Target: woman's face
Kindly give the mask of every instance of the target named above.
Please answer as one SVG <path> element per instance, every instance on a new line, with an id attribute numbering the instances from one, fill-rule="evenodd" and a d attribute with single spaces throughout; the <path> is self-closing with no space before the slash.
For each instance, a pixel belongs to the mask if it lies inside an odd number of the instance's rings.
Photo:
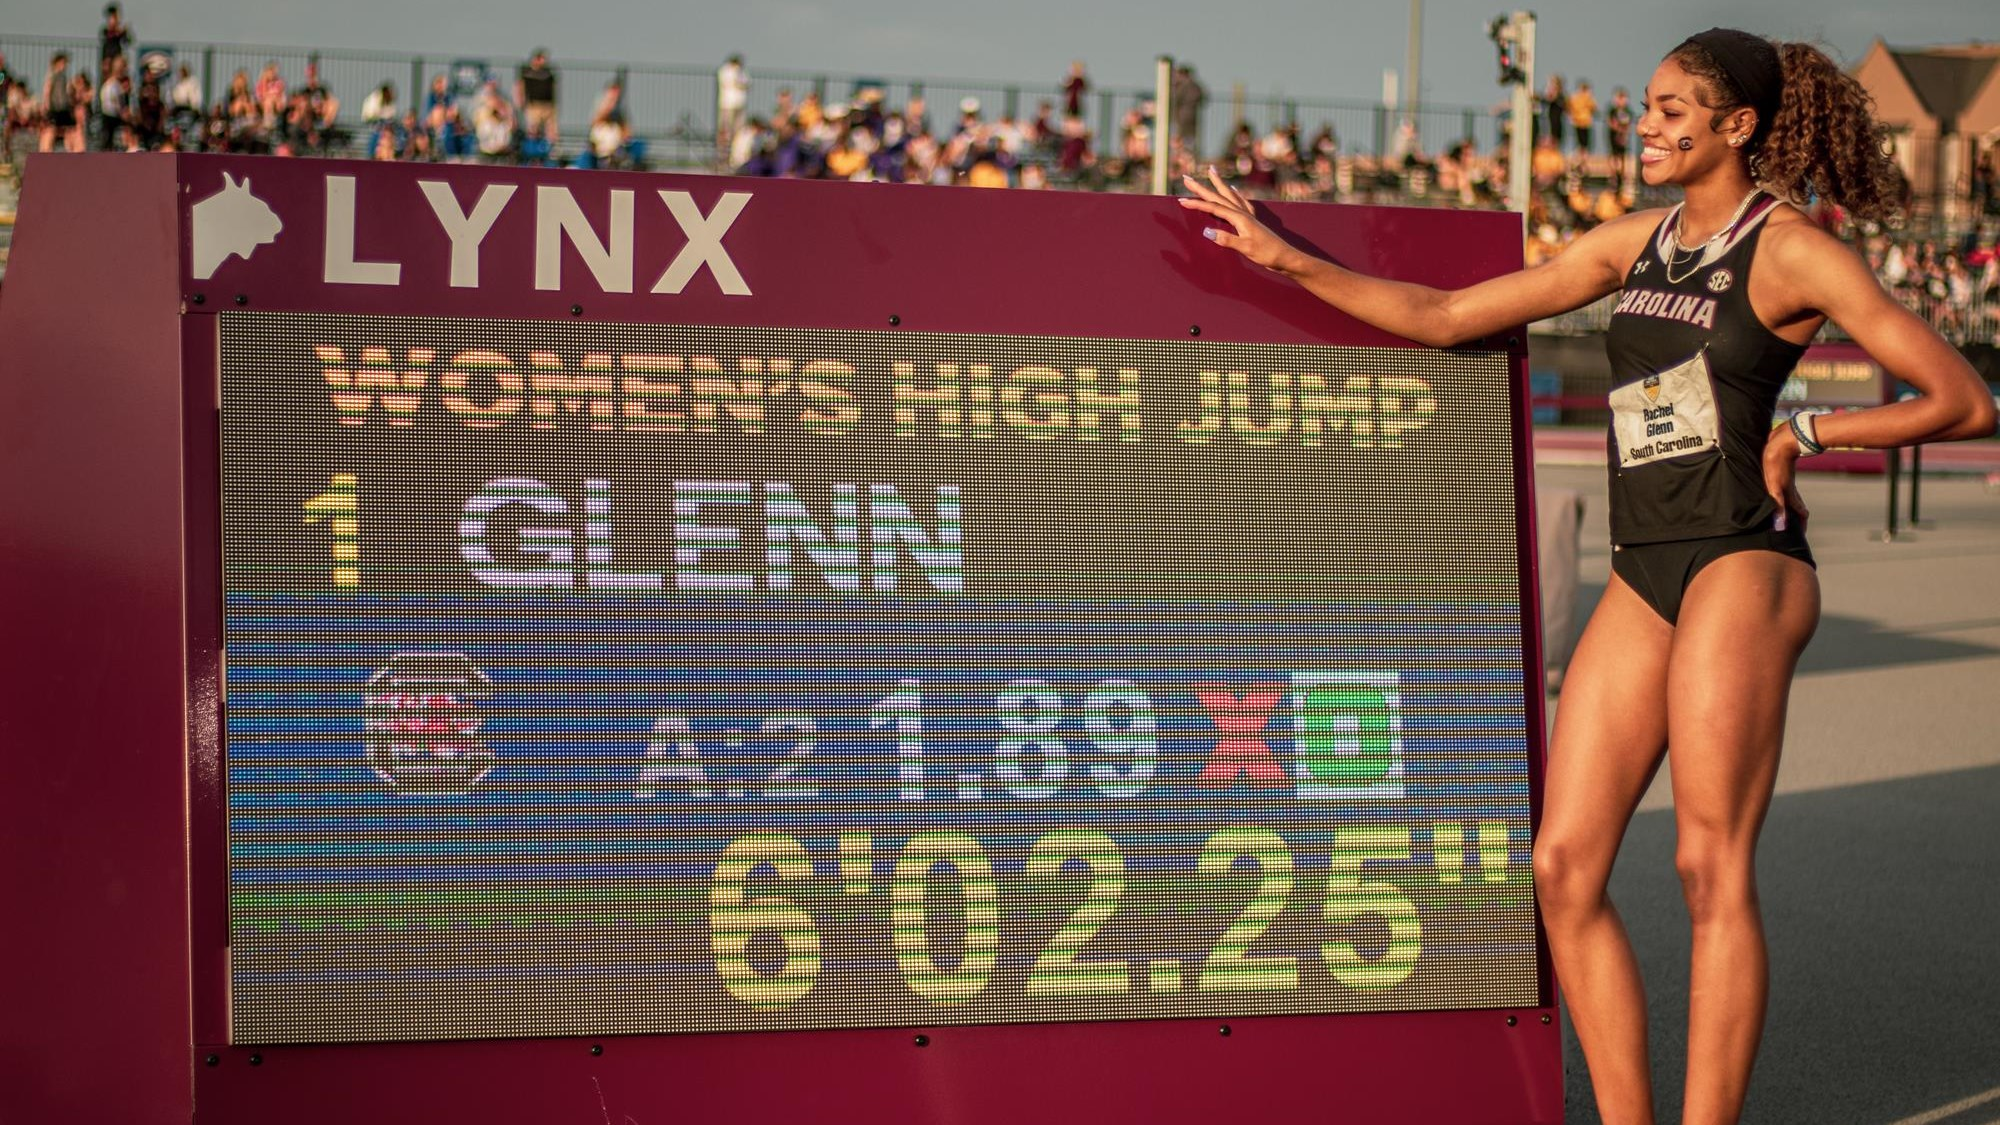
<path id="1" fill-rule="evenodd" d="M 1641 144 L 1640 161 L 1642 178 L 1650 185 L 1686 184 L 1738 158 L 1738 148 L 1729 143 L 1731 136 L 1749 137 L 1755 114 L 1747 109 L 1733 113 L 1720 131 L 1711 127 L 1715 112 L 1701 102 L 1704 95 L 1698 80 L 1671 57 L 1659 64 L 1647 88 L 1636 130 Z"/>

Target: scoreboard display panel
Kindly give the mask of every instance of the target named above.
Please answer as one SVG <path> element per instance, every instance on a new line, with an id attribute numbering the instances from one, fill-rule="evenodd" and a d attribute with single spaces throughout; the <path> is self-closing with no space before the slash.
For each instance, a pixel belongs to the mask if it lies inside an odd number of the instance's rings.
<path id="1" fill-rule="evenodd" d="M 1506 351 L 722 325 L 231 311 L 218 314 L 229 1020 L 235 1042 L 288 1043 L 851 1028 L 1530 1006 L 1541 997 L 1530 865 L 1530 772 L 1511 357 Z"/>

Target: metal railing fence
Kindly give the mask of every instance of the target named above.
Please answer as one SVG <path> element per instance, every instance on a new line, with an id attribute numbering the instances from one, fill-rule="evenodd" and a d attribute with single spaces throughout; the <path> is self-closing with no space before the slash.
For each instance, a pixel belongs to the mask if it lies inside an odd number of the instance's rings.
<path id="1" fill-rule="evenodd" d="M 406 52 L 141 39 L 132 59 L 155 54 L 176 68 L 185 63 L 202 88 L 205 108 L 223 96 L 234 73 L 242 70 L 253 84 L 266 63 L 275 62 L 288 85 L 301 83 L 308 59 L 317 59 L 322 81 L 340 101 L 339 121 L 358 133 L 362 100 L 384 82 L 394 85 L 399 110 L 420 109 L 432 80 L 442 74 L 468 98 L 480 77 L 495 77 L 510 98 L 521 58 L 485 56 L 472 52 Z M 558 129 L 566 152 L 581 144 L 600 94 L 615 74 L 625 77 L 625 108 L 634 135 L 649 140 L 654 162 L 685 168 L 711 162 L 717 113 L 715 69 L 711 67 L 554 58 L 558 79 Z M 767 114 L 784 88 L 799 98 L 815 92 L 824 104 L 852 102 L 864 88 L 879 89 L 887 106 L 900 109 L 921 95 L 932 129 L 947 128 L 957 120 L 961 101 L 976 98 L 984 119 L 1032 120 L 1043 101 L 1062 109 L 1059 75 L 1044 81 L 1012 82 L 758 68 L 750 71 L 749 114 Z M 1378 156 L 1392 152 L 1404 112 L 1360 100 L 1320 99 L 1270 95 L 1245 97 L 1242 114 L 1260 137 L 1276 124 L 1296 122 L 1307 139 L 1324 123 L 1333 124 L 1345 151 Z M 51 56 L 61 50 L 94 75 L 99 47 L 93 38 L 0 35 L 7 66 L 38 93 Z M 1498 140 L 1492 113 L 1484 107 L 1422 106 L 1415 121 L 1425 150 L 1435 152 L 1468 137 L 1487 150 Z M 1152 89 L 1097 86 L 1087 94 L 1083 115 L 1101 152 L 1113 151 L 1126 113 L 1154 96 Z M 1210 89 L 1201 120 L 1201 153 L 1215 154 L 1233 129 L 1229 93 Z"/>

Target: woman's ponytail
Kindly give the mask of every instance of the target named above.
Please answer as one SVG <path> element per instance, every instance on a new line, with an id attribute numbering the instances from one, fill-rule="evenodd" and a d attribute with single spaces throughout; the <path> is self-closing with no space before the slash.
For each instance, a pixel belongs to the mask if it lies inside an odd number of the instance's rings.
<path id="1" fill-rule="evenodd" d="M 1908 184 L 1890 154 L 1886 129 L 1873 118 L 1873 100 L 1862 85 L 1819 49 L 1806 43 L 1779 43 L 1778 47 L 1785 89 L 1768 137 L 1753 157 L 1753 175 L 1775 191 L 1801 201 L 1811 195 L 1824 198 L 1862 219 L 1882 221 L 1905 209 Z"/>

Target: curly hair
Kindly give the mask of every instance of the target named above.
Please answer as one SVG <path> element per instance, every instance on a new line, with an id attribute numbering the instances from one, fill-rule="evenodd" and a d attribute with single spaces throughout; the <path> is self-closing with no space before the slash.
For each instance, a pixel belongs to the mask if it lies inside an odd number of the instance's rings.
<path id="1" fill-rule="evenodd" d="M 1873 97 L 1819 48 L 1803 42 L 1773 43 L 1782 73 L 1783 92 L 1777 111 L 1768 122 L 1760 118 L 1745 152 L 1752 177 L 1775 193 L 1798 202 L 1817 195 L 1866 220 L 1890 221 L 1908 205 L 1908 183 L 1892 157 L 1886 129 L 1873 118 Z M 1699 82 L 1703 105 L 1715 112 L 1710 127 L 1719 130 L 1726 115 L 1751 104 L 1715 57 L 1700 43 L 1689 39 L 1668 55 Z"/>

